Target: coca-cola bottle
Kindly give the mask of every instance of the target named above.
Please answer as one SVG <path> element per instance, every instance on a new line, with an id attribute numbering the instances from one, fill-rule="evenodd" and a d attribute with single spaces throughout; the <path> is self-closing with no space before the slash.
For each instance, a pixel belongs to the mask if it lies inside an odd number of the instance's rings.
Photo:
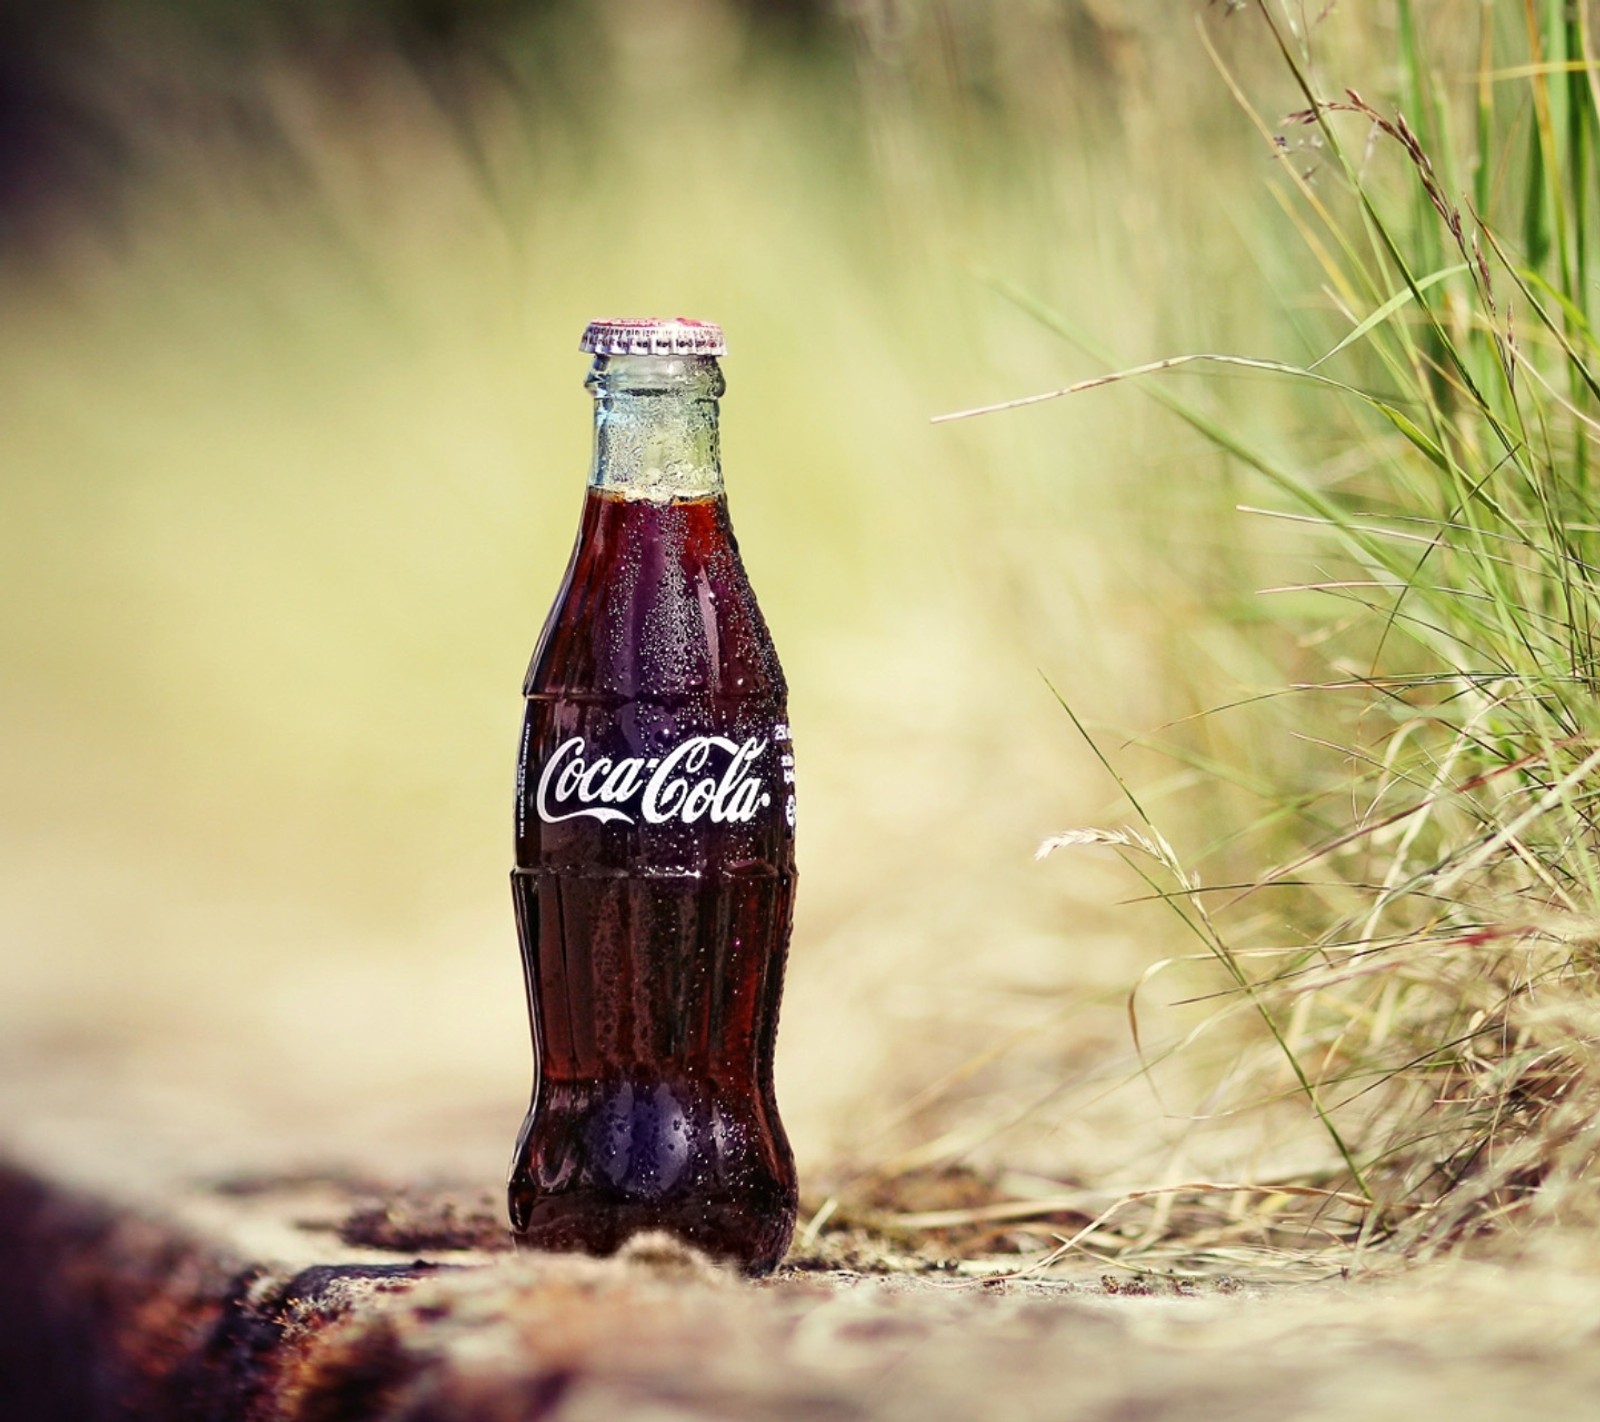
<path id="1" fill-rule="evenodd" d="M 515 1150 L 508 1195 L 516 1238 L 531 1247 L 609 1253 L 641 1230 L 661 1229 L 751 1272 L 769 1272 L 786 1252 L 798 1199 L 793 1159 L 773 1098 L 773 1053 L 795 889 L 793 768 L 784 677 L 738 553 L 723 492 L 718 435 L 720 328 L 687 319 L 591 322 L 580 348 L 596 357 L 586 384 L 595 398 L 594 458 L 572 560 L 529 666 L 516 795 L 514 894 L 536 1058 L 532 1103 Z"/>

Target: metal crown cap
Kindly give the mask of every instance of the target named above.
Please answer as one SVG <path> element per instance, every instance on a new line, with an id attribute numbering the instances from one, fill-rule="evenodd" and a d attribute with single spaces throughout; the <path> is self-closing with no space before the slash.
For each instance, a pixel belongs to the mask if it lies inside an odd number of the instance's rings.
<path id="1" fill-rule="evenodd" d="M 723 329 L 716 323 L 679 317 L 669 318 L 598 319 L 588 323 L 580 343 L 581 352 L 606 356 L 650 355 L 659 356 L 680 355 L 718 357 L 727 354 Z"/>

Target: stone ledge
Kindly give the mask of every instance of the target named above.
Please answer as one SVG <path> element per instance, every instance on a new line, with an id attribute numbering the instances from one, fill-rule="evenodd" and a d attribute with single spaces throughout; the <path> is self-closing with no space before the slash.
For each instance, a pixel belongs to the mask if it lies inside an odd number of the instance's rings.
<path id="1" fill-rule="evenodd" d="M 37 1167 L 0 1166 L 0 1377 L 18 1416 L 33 1419 L 159 1418 L 289 1422 L 359 1422 L 363 1419 L 700 1417 L 833 1418 L 968 1416 L 986 1389 L 983 1374 L 1013 1373 L 1030 1393 L 1029 1350 L 1114 1346 L 1124 1330 L 1105 1306 L 1068 1284 L 955 1285 L 910 1277 L 793 1271 L 753 1284 L 660 1236 L 637 1240 L 615 1260 L 523 1255 L 484 1247 L 478 1214 L 449 1191 L 411 1192 L 375 1206 L 372 1185 L 321 1175 L 170 1185 L 161 1208 L 51 1181 Z M 351 1232 L 390 1240 L 387 1251 L 343 1241 Z M 277 1237 L 297 1247 L 262 1251 L 258 1242 Z M 454 1221 L 442 1240 L 428 1221 Z M 433 1244 L 397 1258 L 398 1245 Z"/>
<path id="2" fill-rule="evenodd" d="M 1382 1282 L 1179 1293 L 1106 1286 L 1092 1260 L 1075 1279 L 971 1281 L 942 1275 L 852 1273 L 817 1260 L 750 1283 L 667 1241 L 638 1240 L 614 1261 L 510 1252 L 493 1192 L 439 1182 L 396 1188 L 357 1161 L 322 1169 L 218 1170 L 227 1161 L 312 1158 L 326 1134 L 272 1141 L 241 1112 L 230 1137 L 217 1126 L 228 1114 L 64 1078 L 50 1089 L 35 1075 L 8 1095 L 0 1129 L 0 1418 L 31 1422 L 158 1418 L 160 1422 L 619 1422 L 946 1422 L 973 1417 L 1162 1422 L 1225 1416 L 1238 1422 L 1414 1422 L 1419 1415 L 1488 1422 L 1514 1415 L 1588 1416 L 1600 1387 L 1600 1281 L 1576 1268 L 1532 1274 L 1461 1267 Z M 376 1161 L 378 1152 L 351 1140 L 350 1155 Z"/>

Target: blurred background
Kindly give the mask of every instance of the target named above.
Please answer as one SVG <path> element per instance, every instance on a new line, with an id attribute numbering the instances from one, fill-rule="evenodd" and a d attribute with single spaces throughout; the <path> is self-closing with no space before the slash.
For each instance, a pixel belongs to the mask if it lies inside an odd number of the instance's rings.
<path id="1" fill-rule="evenodd" d="M 577 336 L 595 314 L 684 314 L 721 320 L 730 336 L 722 446 L 734 524 L 789 676 L 800 776 L 802 882 L 779 1050 L 779 1097 L 804 1170 L 825 1179 L 870 1166 L 947 1161 L 1132 1185 L 1247 1157 L 1191 1137 L 1200 1098 L 1153 1093 L 1131 1050 L 1126 994 L 1150 963 L 1190 947 L 1112 853 L 1081 849 L 1034 862 L 1038 841 L 1069 826 L 1126 824 L 1130 811 L 1056 698 L 1070 702 L 1180 848 L 1227 872 L 1229 795 L 1205 766 L 1228 749 L 1269 779 L 1279 747 L 1242 719 L 1181 720 L 1293 677 L 1250 631 L 1282 534 L 1236 512 L 1238 475 L 1133 385 L 948 425 L 929 418 L 1190 349 L 1308 356 L 1323 317 L 1268 184 L 1278 164 L 1316 165 L 1298 138 L 1275 147 L 1231 97 L 1223 65 L 1274 120 L 1297 103 L 1252 16 L 1234 4 L 1146 0 L 904 4 L 881 0 L 616 0 L 606 5 L 451 0 L 70 0 L 0 8 L 0 788 L 0 1057 L 13 1095 L 108 1082 L 203 1112 L 218 1169 L 285 1132 L 309 1155 L 362 1151 L 498 1182 L 526 1100 L 529 1048 L 506 878 L 520 677 L 572 544 L 591 431 Z M 1174 389 L 1306 451 L 1338 444 L 1269 382 L 1173 376 Z M 1385 42 L 1335 14 L 1323 42 L 1336 55 Z M 1058 311 L 1095 349 L 1065 340 L 1014 294 Z"/>

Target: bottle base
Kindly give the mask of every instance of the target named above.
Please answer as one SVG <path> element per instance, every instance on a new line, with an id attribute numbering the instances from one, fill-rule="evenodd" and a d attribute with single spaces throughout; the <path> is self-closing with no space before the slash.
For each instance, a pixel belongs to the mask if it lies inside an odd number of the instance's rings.
<path id="1" fill-rule="evenodd" d="M 509 1215 L 518 1245 L 539 1250 L 611 1255 L 639 1234 L 660 1230 L 713 1258 L 753 1274 L 768 1273 L 780 1263 L 792 1235 L 799 1200 L 791 1153 L 773 1113 L 732 1109 L 708 1079 L 547 1083 L 519 1141 L 508 1188 Z"/>
<path id="2" fill-rule="evenodd" d="M 769 1274 L 782 1262 L 794 1230 L 795 1204 L 776 1200 L 770 1208 L 753 1208 L 750 1202 L 695 1201 L 671 1212 L 647 1204 L 603 1198 L 598 1192 L 580 1191 L 540 1200 L 519 1199 L 513 1186 L 513 1213 L 521 1213 L 526 1223 L 512 1233 L 518 1251 L 580 1253 L 603 1257 L 613 1256 L 639 1237 L 662 1233 L 717 1262 L 754 1277 Z"/>

